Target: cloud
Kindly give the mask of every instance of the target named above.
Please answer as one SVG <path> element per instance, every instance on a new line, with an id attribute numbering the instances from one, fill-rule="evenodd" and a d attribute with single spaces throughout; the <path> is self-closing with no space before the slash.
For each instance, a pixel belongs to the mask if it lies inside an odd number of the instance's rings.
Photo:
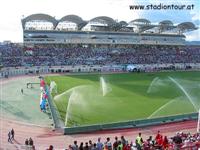
<path id="1" fill-rule="evenodd" d="M 123 20 L 128 22 L 135 19 L 140 18 L 146 18 L 153 22 L 159 22 L 163 20 L 170 20 L 175 23 L 179 23 L 185 21 L 193 21 L 195 24 L 199 22 L 198 18 L 199 18 L 199 4 L 196 2 L 199 0 L 190 0 L 191 3 L 195 2 L 195 10 L 191 11 L 154 11 L 156 10 L 150 11 L 134 11 L 129 9 L 129 5 L 139 4 L 158 3 L 162 2 L 163 3 L 186 3 L 187 1 L 174 0 L 170 0 L 166 2 L 166 0 L 134 0 L 67 0 L 69 1 L 63 0 L 14 0 L 16 1 L 11 0 L 1 1 L 0 18 L 1 18 L 0 31 L 0 41 L 7 40 L 9 39 L 13 41 L 17 41 L 22 42 L 22 33 L 21 20 L 23 15 L 26 16 L 37 13 L 43 13 L 48 14 L 55 17 L 59 19 L 66 15 L 73 14 L 77 15 L 81 17 L 85 20 L 89 20 L 95 17 L 100 16 L 108 16 L 119 21 Z"/>
<path id="2" fill-rule="evenodd" d="M 189 41 L 199 41 L 200 37 L 200 29 L 193 31 L 189 33 L 184 34 L 186 35 L 186 40 Z"/>

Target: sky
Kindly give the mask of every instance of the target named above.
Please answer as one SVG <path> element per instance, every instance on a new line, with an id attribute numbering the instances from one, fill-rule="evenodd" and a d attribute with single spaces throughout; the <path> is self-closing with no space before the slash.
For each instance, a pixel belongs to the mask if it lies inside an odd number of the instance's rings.
<path id="1" fill-rule="evenodd" d="M 22 42 L 22 32 L 21 19 L 30 15 L 40 13 L 47 14 L 53 16 L 57 19 L 59 19 L 66 15 L 74 14 L 80 16 L 84 20 L 89 20 L 95 17 L 100 16 L 107 16 L 113 18 L 114 20 L 130 22 L 132 20 L 140 18 L 145 18 L 149 20 L 153 23 L 158 23 L 163 20 L 171 20 L 175 25 L 184 22 L 193 22 L 196 26 L 200 28 L 200 5 L 199 0 L 1 0 L 0 19 L 1 19 L 0 26 L 0 42 L 7 40 L 14 42 Z M 139 10 L 130 10 L 129 7 L 131 5 L 151 5 L 149 4 L 157 5 L 161 4 L 170 5 L 194 5 L 193 9 L 189 10 Z M 186 33 L 186 40 L 191 41 L 200 41 L 200 29 L 190 32 Z"/>

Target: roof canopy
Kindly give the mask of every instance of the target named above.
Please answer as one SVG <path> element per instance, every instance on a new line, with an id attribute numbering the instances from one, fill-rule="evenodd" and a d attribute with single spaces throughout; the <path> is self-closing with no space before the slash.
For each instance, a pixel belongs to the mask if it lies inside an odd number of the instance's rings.
<path id="1" fill-rule="evenodd" d="M 129 22 L 129 24 L 135 24 L 139 23 L 144 24 L 150 24 L 151 22 L 149 20 L 141 18 L 142 19 L 136 19 Z"/>
<path id="2" fill-rule="evenodd" d="M 98 16 L 100 17 L 96 17 L 90 20 L 89 22 L 97 21 L 98 22 L 102 22 L 103 21 L 104 23 L 105 21 L 108 26 L 112 25 L 116 23 L 112 18 L 105 16 Z"/>
<path id="3" fill-rule="evenodd" d="M 180 23 L 177 27 L 181 30 L 193 30 L 197 29 L 193 23 L 191 22 L 182 22 L 184 23 Z"/>
<path id="4" fill-rule="evenodd" d="M 139 30 L 139 32 L 143 32 L 147 30 L 151 29 L 155 27 L 158 28 L 160 33 L 166 31 L 176 28 L 180 31 L 183 32 L 191 30 L 195 30 L 198 28 L 191 22 L 184 22 L 177 25 L 174 25 L 172 21 L 168 20 L 164 20 L 160 22 L 156 25 L 152 24 L 151 23 L 150 21 L 144 18 L 141 18 L 133 20 L 128 23 L 124 21 L 117 22 L 113 19 L 107 16 L 99 16 L 92 19 L 88 21 L 85 21 L 80 17 L 76 15 L 67 15 L 63 17 L 59 20 L 57 20 L 53 17 L 49 15 L 45 14 L 42 14 L 38 13 L 40 14 L 35 14 L 25 17 L 27 18 L 22 19 L 22 26 L 24 30 L 26 22 L 33 21 L 44 21 L 52 23 L 55 30 L 58 23 L 66 21 L 75 23 L 78 27 L 78 30 L 80 30 L 85 26 L 86 26 L 88 22 L 97 22 L 105 24 L 108 26 L 110 32 L 111 31 L 126 30 L 131 29 L 130 24 L 132 27 L 132 25 L 136 26 Z M 129 30 L 132 31 L 134 30 Z"/>
<path id="5" fill-rule="evenodd" d="M 49 15 L 45 14 L 34 14 L 32 15 L 31 15 L 23 19 L 22 20 L 22 25 L 24 29 L 26 22 L 37 20 L 45 21 L 50 22 L 52 23 L 55 28 L 57 24 L 57 20 L 53 17 Z"/>
<path id="6" fill-rule="evenodd" d="M 124 21 L 120 21 L 119 24 L 123 27 L 127 26 L 128 24 L 128 23 Z"/>
<path id="7" fill-rule="evenodd" d="M 164 26 L 173 26 L 173 22 L 169 20 L 164 20 L 160 22 L 159 25 Z"/>
<path id="8" fill-rule="evenodd" d="M 78 25 L 84 22 L 81 17 L 80 17 L 76 15 L 67 15 L 63 17 L 58 21 L 60 22 L 67 21 L 75 23 Z"/>
<path id="9" fill-rule="evenodd" d="M 164 20 L 160 22 L 158 27 L 159 29 L 160 34 L 162 32 L 171 30 L 177 27 L 175 26 L 174 26 L 172 21 L 168 20 Z"/>

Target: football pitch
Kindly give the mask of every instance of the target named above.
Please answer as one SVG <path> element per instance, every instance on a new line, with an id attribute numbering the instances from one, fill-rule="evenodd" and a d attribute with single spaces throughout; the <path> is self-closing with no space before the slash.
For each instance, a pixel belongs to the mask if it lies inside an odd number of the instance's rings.
<path id="1" fill-rule="evenodd" d="M 166 116 L 196 112 L 200 109 L 200 72 L 163 72 L 161 73 L 135 73 L 113 74 L 87 74 L 55 76 L 48 76 L 44 79 L 50 84 L 53 80 L 56 84 L 53 88 L 57 89 L 57 93 L 53 90 L 52 96 L 62 119 L 65 123 L 66 126 L 74 126 L 98 124 L 126 121 L 140 119 L 152 118 Z"/>

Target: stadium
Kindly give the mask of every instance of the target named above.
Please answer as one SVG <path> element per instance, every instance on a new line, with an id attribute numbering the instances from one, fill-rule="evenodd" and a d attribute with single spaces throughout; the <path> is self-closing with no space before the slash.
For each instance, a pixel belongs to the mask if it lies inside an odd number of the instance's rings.
<path id="1" fill-rule="evenodd" d="M 85 144 L 83 148 L 90 150 L 94 149 L 126 149 L 130 150 L 139 149 L 149 150 L 154 149 L 199 149 L 199 124 L 198 113 L 200 109 L 199 93 L 200 85 L 200 45 L 187 45 L 185 33 L 199 29 L 191 22 L 183 22 L 175 25 L 172 20 L 164 20 L 156 24 L 144 18 L 135 19 L 128 22 L 115 20 L 106 16 L 95 17 L 87 21 L 76 15 L 67 15 L 59 19 L 46 14 L 33 14 L 21 20 L 23 32 L 23 43 L 1 43 L 0 48 L 0 59 L 1 67 L 0 71 L 1 85 L 1 111 L 2 131 L 7 132 L 8 128 L 13 127 L 20 132 L 18 139 L 11 144 L 7 142 L 7 133 L 3 133 L 4 146 L 9 149 L 47 149 L 51 144 L 56 149 L 68 149 L 73 150 L 78 149 L 76 142 L 86 142 L 90 140 L 89 145 Z M 96 142 L 99 137 L 106 138 L 102 140 L 104 147 L 98 148 Z M 34 144 L 23 143 L 29 136 L 33 138 Z M 139 142 L 137 138 L 140 131 L 144 140 Z M 154 141 L 147 137 L 157 135 Z M 118 146 L 114 145 L 116 141 Z"/>

